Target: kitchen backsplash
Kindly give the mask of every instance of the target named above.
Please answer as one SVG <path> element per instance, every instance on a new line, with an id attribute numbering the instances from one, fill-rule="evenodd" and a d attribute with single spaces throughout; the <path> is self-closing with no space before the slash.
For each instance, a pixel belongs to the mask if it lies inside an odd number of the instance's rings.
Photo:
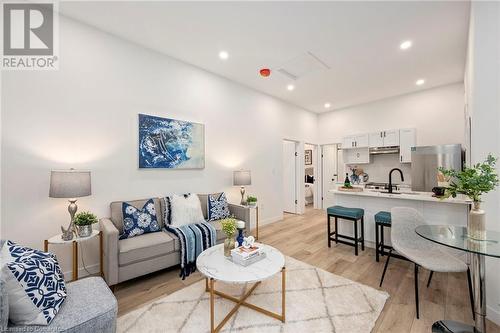
<path id="1" fill-rule="evenodd" d="M 399 161 L 399 154 L 384 154 L 380 155 L 371 155 L 371 164 L 361 164 L 357 167 L 364 169 L 362 170 L 369 175 L 369 182 L 380 182 L 387 183 L 389 179 L 389 171 L 393 168 L 398 168 L 402 170 L 404 175 L 405 181 L 402 183 L 406 184 L 411 185 L 411 164 L 408 163 L 402 164 Z M 393 173 L 393 183 L 400 184 L 401 182 L 399 175 L 399 173 Z"/>

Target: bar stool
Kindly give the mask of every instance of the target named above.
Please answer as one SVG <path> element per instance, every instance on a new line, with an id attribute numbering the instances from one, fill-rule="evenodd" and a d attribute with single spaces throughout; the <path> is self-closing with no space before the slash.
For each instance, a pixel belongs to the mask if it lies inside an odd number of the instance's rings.
<path id="1" fill-rule="evenodd" d="M 364 210 L 360 208 L 351 208 L 339 206 L 332 206 L 327 209 L 327 216 L 328 238 L 328 247 L 331 247 L 331 243 L 332 239 L 336 243 L 340 243 L 352 246 L 355 248 L 355 255 L 358 256 L 358 243 L 361 242 L 361 250 L 365 251 L 364 250 Z M 354 237 L 338 234 L 338 218 L 346 220 L 352 221 L 354 225 Z M 335 226 L 335 231 L 331 233 L 331 224 L 330 222 L 332 216 L 334 218 Z M 361 230 L 361 235 L 362 236 L 358 237 L 358 220 L 360 220 Z M 350 240 L 351 242 L 340 239 L 339 238 Z"/>
<path id="2" fill-rule="evenodd" d="M 375 231 L 376 235 L 375 240 L 376 246 L 375 251 L 376 249 L 376 261 L 379 262 L 379 256 L 385 256 L 385 249 L 390 250 L 393 248 L 384 244 L 384 227 L 391 228 L 391 216 L 390 212 L 384 211 L 380 211 L 374 215 L 375 223 Z"/>

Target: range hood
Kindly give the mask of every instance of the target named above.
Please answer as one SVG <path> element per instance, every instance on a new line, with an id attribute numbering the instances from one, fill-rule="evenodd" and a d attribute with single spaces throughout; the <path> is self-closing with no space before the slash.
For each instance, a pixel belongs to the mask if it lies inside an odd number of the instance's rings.
<path id="1" fill-rule="evenodd" d="M 369 153 L 372 155 L 387 154 L 399 154 L 399 146 L 390 146 L 386 147 L 374 147 L 369 149 Z"/>

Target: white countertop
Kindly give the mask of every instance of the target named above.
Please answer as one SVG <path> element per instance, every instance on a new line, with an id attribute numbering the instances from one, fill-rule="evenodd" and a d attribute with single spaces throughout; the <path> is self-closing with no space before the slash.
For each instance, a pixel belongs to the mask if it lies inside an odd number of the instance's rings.
<path id="1" fill-rule="evenodd" d="M 369 190 L 365 189 L 361 192 L 340 191 L 337 189 L 332 189 L 334 190 L 329 190 L 329 192 L 342 195 L 360 196 L 393 199 L 413 200 L 418 201 L 440 202 L 444 203 L 465 204 L 470 204 L 473 202 L 465 196 L 458 196 L 455 198 L 440 199 L 432 196 L 434 194 L 431 192 L 397 192 L 401 194 L 396 194 L 382 193 L 377 190 Z"/>

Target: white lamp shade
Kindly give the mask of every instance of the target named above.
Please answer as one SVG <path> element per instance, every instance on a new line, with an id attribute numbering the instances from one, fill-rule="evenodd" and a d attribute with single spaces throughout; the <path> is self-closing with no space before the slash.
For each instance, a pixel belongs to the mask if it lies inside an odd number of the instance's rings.
<path id="1" fill-rule="evenodd" d="M 238 171 L 234 171 L 233 174 L 233 185 L 236 186 L 242 186 L 251 185 L 251 172 L 248 170 L 240 170 Z"/>
<path id="2" fill-rule="evenodd" d="M 54 198 L 76 198 L 91 195 L 91 175 L 90 171 L 66 170 L 62 170 L 58 171 L 51 171 L 50 182 L 49 197 Z"/>

